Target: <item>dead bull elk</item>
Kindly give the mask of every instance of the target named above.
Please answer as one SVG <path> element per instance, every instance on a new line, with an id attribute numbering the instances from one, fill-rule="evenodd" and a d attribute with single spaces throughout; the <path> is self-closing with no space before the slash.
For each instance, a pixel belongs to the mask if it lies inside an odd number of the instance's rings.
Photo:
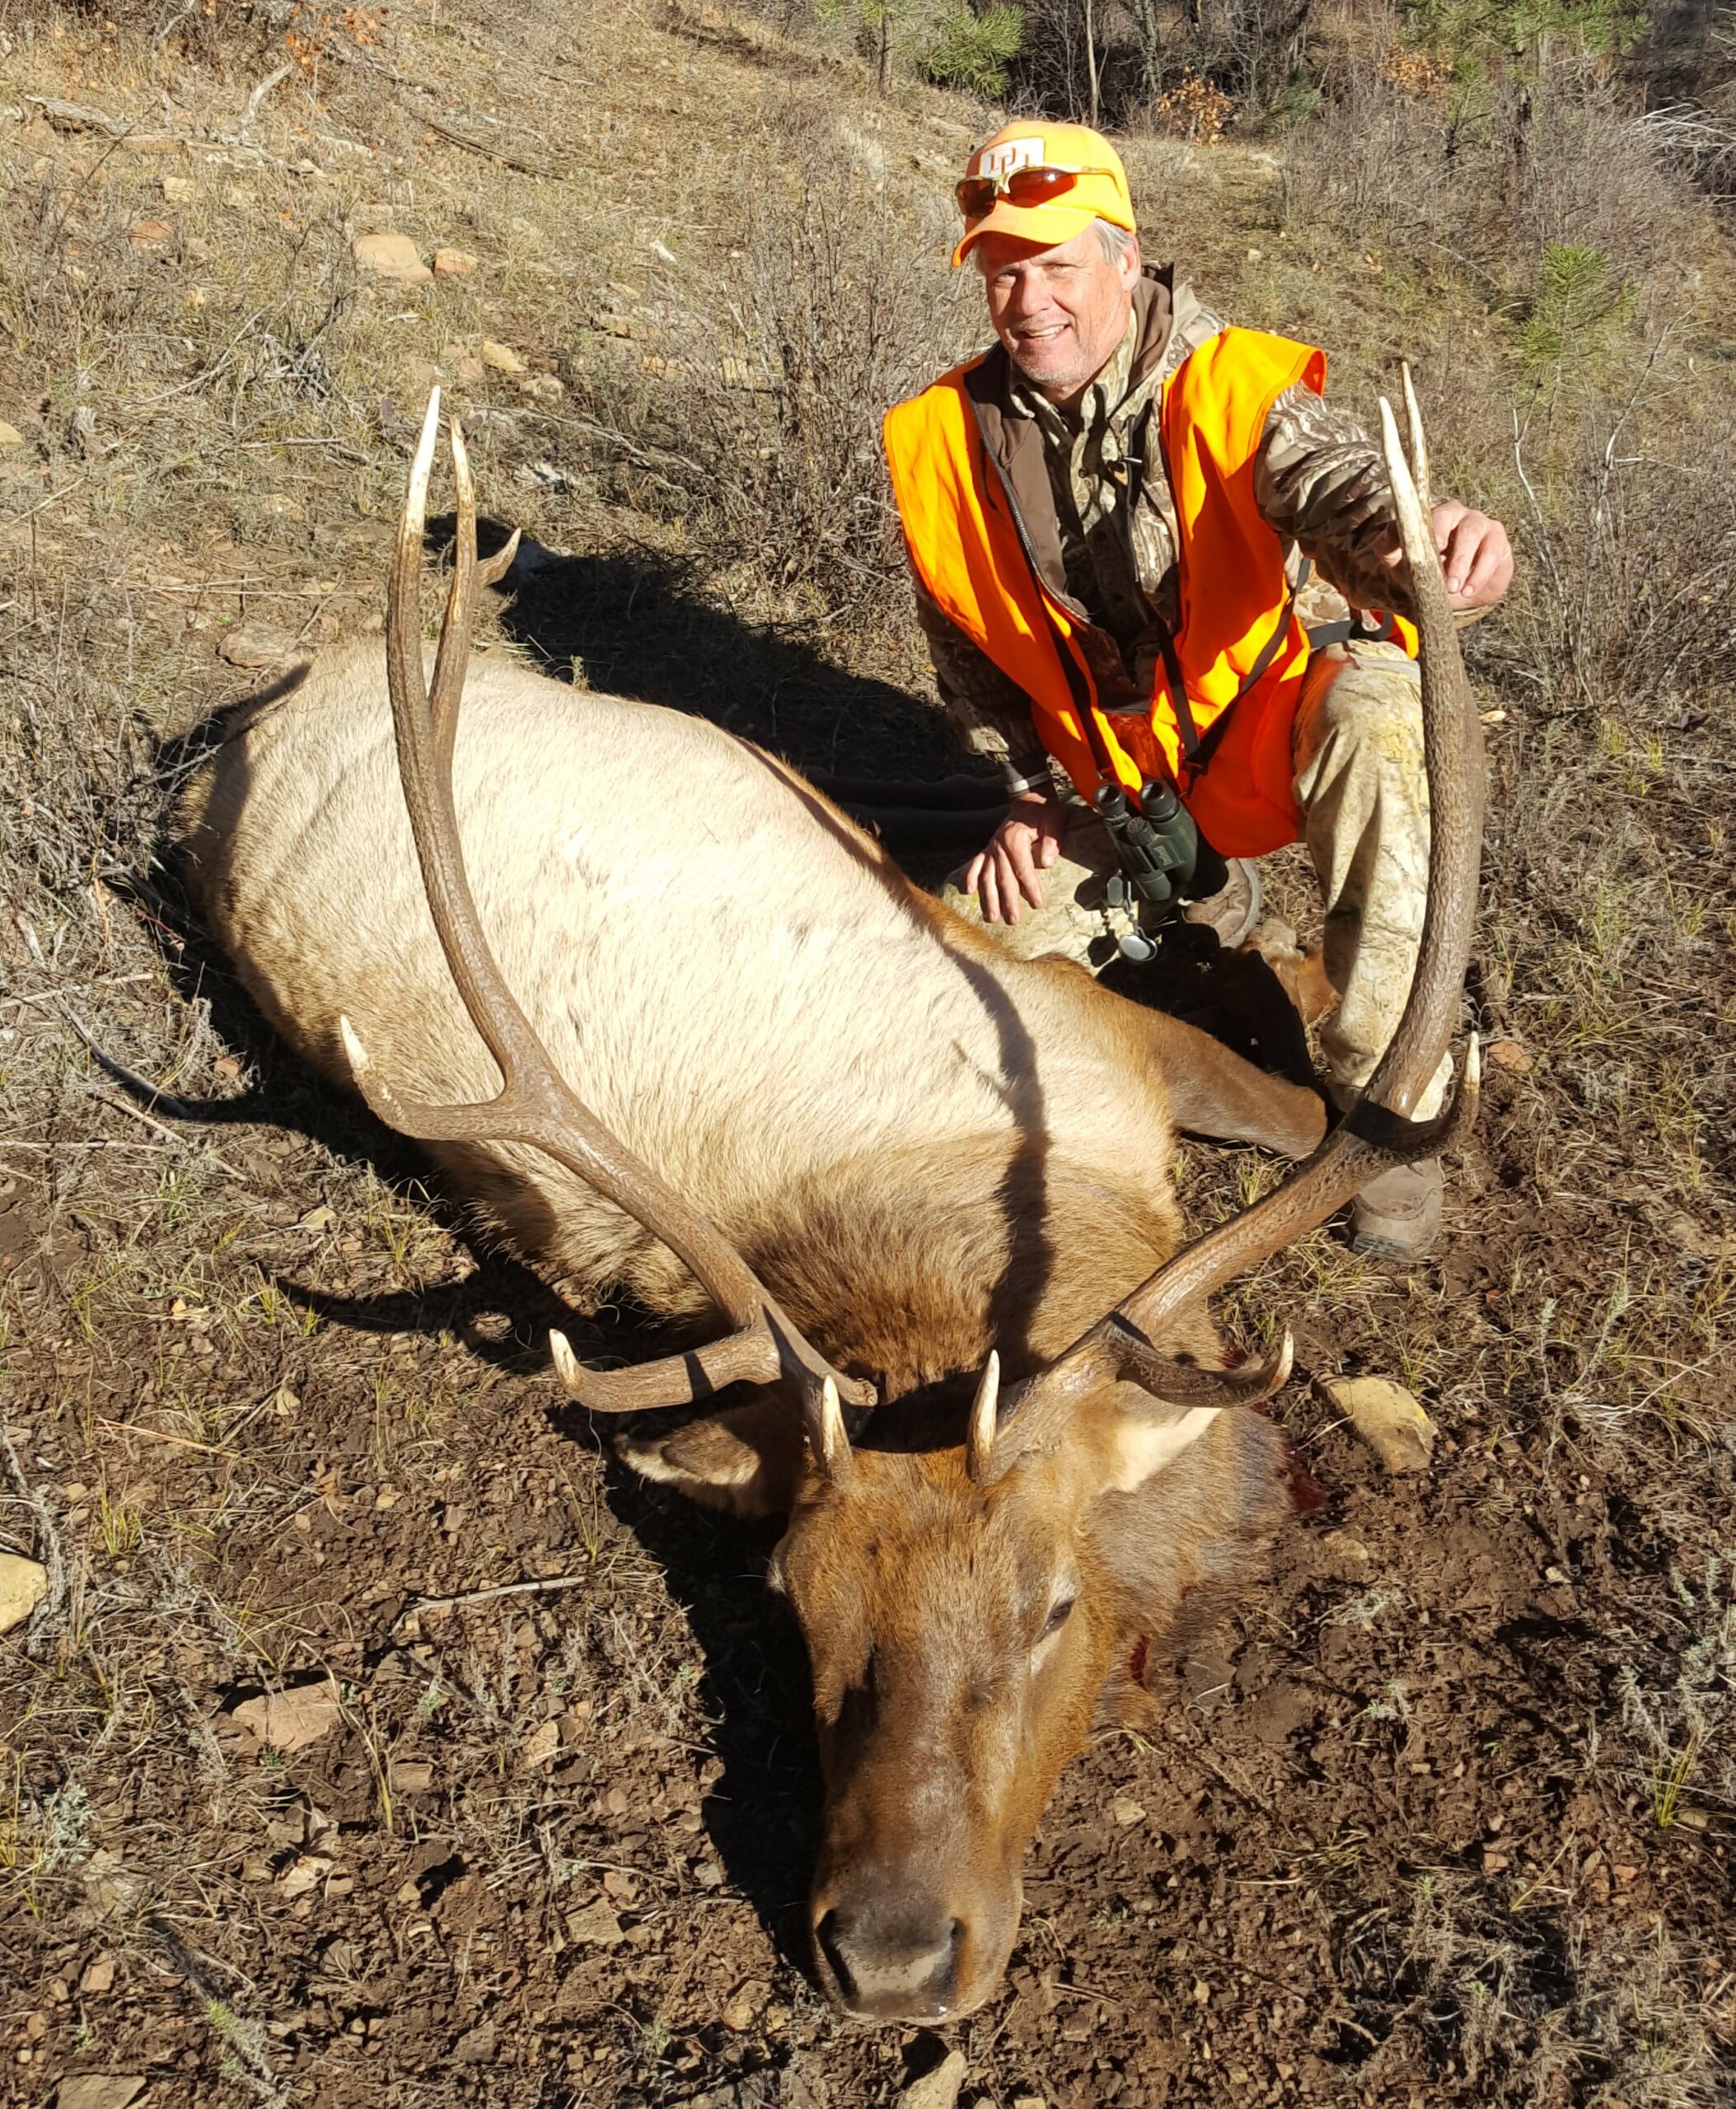
<path id="1" fill-rule="evenodd" d="M 457 562 L 428 691 L 417 600 L 438 398 L 416 454 L 392 570 L 385 694 L 370 652 L 321 654 L 292 694 L 237 718 L 185 798 L 179 822 L 195 896 L 250 993 L 287 1040 L 409 1136 L 578 1302 L 621 1290 L 666 1316 L 729 1330 L 659 1363 L 609 1374 L 582 1367 L 558 1335 L 555 1360 L 573 1397 L 604 1412 L 695 1401 L 741 1382 L 748 1402 L 620 1451 L 640 1472 L 723 1508 L 789 1516 L 773 1566 L 810 1649 L 827 1800 L 811 1910 L 817 1968 L 844 2006 L 862 2016 L 924 2021 L 969 2010 L 994 1989 L 1016 1935 L 1023 1854 L 1059 1773 L 1097 1719 L 1148 1709 L 1142 1665 L 1237 1583 L 1285 1508 L 1280 1437 L 1250 1405 L 1284 1382 L 1290 1352 L 1235 1368 L 1206 1317 L 1206 1297 L 1323 1221 L 1385 1162 L 1439 1149 L 1475 1104 L 1475 1045 L 1455 1113 L 1430 1125 L 1408 1117 L 1451 1037 L 1472 927 L 1481 824 L 1481 743 L 1426 519 L 1383 404 L 1387 450 L 1420 610 L 1427 765 L 1434 820 L 1427 924 L 1405 1018 L 1361 1105 L 1323 1142 L 1320 1101 L 1256 1071 L 1193 1030 L 1107 993 L 1066 962 L 1017 961 L 908 883 L 879 847 L 780 762 L 698 719 L 568 687 L 489 656 L 466 673 L 478 582 L 474 492 L 456 420 Z M 1169 1175 L 1175 1125 L 1308 1157 L 1273 1194 L 1185 1248 Z M 881 1402 L 852 1445 L 844 1411 Z"/>

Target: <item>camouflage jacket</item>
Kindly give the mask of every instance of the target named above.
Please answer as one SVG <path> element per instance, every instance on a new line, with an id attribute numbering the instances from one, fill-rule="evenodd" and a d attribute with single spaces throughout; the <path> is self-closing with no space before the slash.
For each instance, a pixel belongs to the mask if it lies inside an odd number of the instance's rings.
<path id="1" fill-rule="evenodd" d="M 1024 381 L 999 349 L 989 355 L 1004 366 L 999 421 L 1009 445 L 1000 460 L 1022 459 L 1031 477 L 1038 450 L 1018 443 L 1020 426 L 1038 431 L 1047 493 L 1013 490 L 1022 512 L 1046 523 L 1052 507 L 1054 538 L 1039 537 L 1038 559 L 1119 652 L 1119 664 L 1093 667 L 1101 688 L 1150 693 L 1163 633 L 1177 627 L 1180 614 L 1175 505 L 1160 447 L 1133 464 L 1144 417 L 1167 378 L 1192 351 L 1224 326 L 1167 268 L 1144 273 L 1125 338 L 1109 364 L 1076 403 L 1061 411 Z M 1264 518 L 1288 545 L 1293 582 L 1307 558 L 1317 576 L 1302 589 L 1299 605 L 1305 621 L 1331 621 L 1350 606 L 1406 608 L 1406 593 L 1381 559 L 1393 544 L 1390 492 L 1379 451 L 1355 418 L 1298 385 L 1284 390 L 1271 409 L 1254 466 L 1256 498 Z M 917 582 L 917 606 L 945 712 L 963 747 L 1000 760 L 1014 783 L 1047 773 L 1024 694 L 943 615 Z"/>

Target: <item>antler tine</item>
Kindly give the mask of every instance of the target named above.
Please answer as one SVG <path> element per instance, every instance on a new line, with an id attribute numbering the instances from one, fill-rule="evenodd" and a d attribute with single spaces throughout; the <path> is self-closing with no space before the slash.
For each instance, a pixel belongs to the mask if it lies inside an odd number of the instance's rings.
<path id="1" fill-rule="evenodd" d="M 1151 1342 L 1177 1312 L 1208 1296 L 1325 1221 L 1387 1165 L 1431 1155 L 1465 1131 L 1476 1107 L 1479 1067 L 1474 1040 L 1454 1104 L 1437 1118 L 1420 1123 L 1409 1117 L 1450 1045 L 1473 932 L 1481 853 L 1484 771 L 1481 724 L 1461 659 L 1449 601 L 1426 507 L 1401 449 L 1390 404 L 1381 399 L 1383 449 L 1411 587 L 1422 685 L 1425 762 L 1432 812 L 1427 906 L 1413 980 L 1400 1023 L 1361 1100 L 1310 1157 L 1263 1200 L 1186 1246 L 1050 1365 L 1018 1387 L 1008 1401 L 1008 1414 L 1041 1393 L 1046 1404 L 1060 1401 L 1103 1374 L 1138 1373 L 1128 1365 L 1125 1335 L 1133 1335 L 1154 1361 L 1149 1374 L 1162 1396 L 1172 1396 Z M 1421 422 L 1407 372 L 1405 383 L 1420 473 L 1427 468 Z"/>
<path id="2" fill-rule="evenodd" d="M 1430 505 L 1430 479 L 1428 452 L 1420 411 L 1408 362 L 1401 363 L 1401 384 L 1406 413 L 1411 477 L 1422 510 L 1426 516 Z"/>
<path id="3" fill-rule="evenodd" d="M 843 1471 L 831 1424 L 816 1405 L 828 1384 L 853 1404 L 873 1405 L 873 1387 L 838 1373 L 805 1339 L 722 1233 L 599 1122 L 561 1077 L 501 974 L 481 923 L 465 869 L 453 796 L 452 765 L 478 576 L 474 488 L 457 420 L 452 426 L 458 517 L 455 569 L 430 691 L 423 685 L 419 606 L 423 535 L 438 416 L 438 390 L 433 392 L 412 466 L 391 573 L 387 633 L 388 680 L 401 782 L 433 924 L 461 1000 L 502 1074 L 502 1090 L 488 1102 L 434 1106 L 401 1100 L 373 1070 L 361 1038 L 347 1017 L 339 1024 L 358 1089 L 382 1120 L 418 1141 L 513 1142 L 536 1149 L 592 1185 L 673 1251 L 725 1312 L 735 1331 L 709 1346 L 618 1374 L 584 1371 L 563 1337 L 553 1351 L 564 1382 L 580 1403 L 608 1412 L 690 1403 L 734 1381 L 793 1379 L 814 1430 L 832 1447 L 827 1470 Z"/>

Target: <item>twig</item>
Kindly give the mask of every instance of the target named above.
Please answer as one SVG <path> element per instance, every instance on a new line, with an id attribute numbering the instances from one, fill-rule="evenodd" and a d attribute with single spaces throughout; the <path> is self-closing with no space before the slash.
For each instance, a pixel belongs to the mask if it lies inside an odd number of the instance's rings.
<path id="1" fill-rule="evenodd" d="M 240 121 L 240 131 L 244 136 L 258 115 L 261 105 L 272 91 L 295 71 L 295 63 L 292 60 L 283 64 L 265 77 L 255 85 L 250 94 Z"/>
<path id="2" fill-rule="evenodd" d="M 404 105 L 409 114 L 438 134 L 472 152 L 503 165 L 516 171 L 538 177 L 548 177 L 555 172 L 551 164 L 545 161 L 532 160 L 492 147 L 471 135 L 455 129 L 405 98 Z"/>
<path id="3" fill-rule="evenodd" d="M 558 1591 L 592 1583 L 596 1578 L 587 1574 L 524 1581 L 447 1596 L 417 1597 L 394 1620 L 394 1629 L 413 1614 L 425 1610 L 452 1608 L 461 1605 L 523 1594 Z"/>
<path id="4" fill-rule="evenodd" d="M 186 381 L 152 396 L 133 399 L 129 407 L 136 409 L 151 407 L 196 389 L 217 376 L 229 361 L 244 339 L 269 311 L 264 305 L 252 312 L 213 362 Z"/>
<path id="5" fill-rule="evenodd" d="M 167 1142 L 208 1162 L 222 1173 L 240 1183 L 246 1184 L 246 1176 L 208 1145 L 199 1146 L 157 1120 L 129 1101 L 102 1091 L 94 1091 L 91 1095 L 100 1102 L 127 1114 Z"/>
<path id="6" fill-rule="evenodd" d="M 96 1425 L 119 1433 L 152 1439 L 219 1457 L 237 1459 L 240 1453 L 232 1450 L 204 1443 L 134 1424 L 118 1423 L 98 1417 Z"/>
<path id="7" fill-rule="evenodd" d="M 0 1444 L 21 1501 L 36 1520 L 42 1562 L 48 1575 L 48 1592 L 30 1617 L 25 1645 L 26 1653 L 34 1660 L 44 1653 L 49 1639 L 65 1625 L 68 1583 L 63 1551 L 51 1507 L 45 1497 L 31 1488 L 17 1454 L 10 1431 L 0 1427 Z"/>

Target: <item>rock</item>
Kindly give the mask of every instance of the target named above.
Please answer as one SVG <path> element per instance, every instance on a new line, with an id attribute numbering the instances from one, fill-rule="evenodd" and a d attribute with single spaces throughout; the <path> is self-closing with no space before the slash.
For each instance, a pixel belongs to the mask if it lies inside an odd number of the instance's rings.
<path id="1" fill-rule="evenodd" d="M 478 267 L 478 260 L 475 255 L 455 248 L 443 246 L 436 248 L 432 259 L 432 269 L 436 277 L 458 277 L 471 275 Z"/>
<path id="2" fill-rule="evenodd" d="M 10 423 L 0 420 L 0 451 L 7 451 L 21 447 L 26 444 L 23 434 Z"/>
<path id="3" fill-rule="evenodd" d="M 498 2030 L 494 2021 L 484 2021 L 461 2037 L 452 2047 L 452 2056 L 457 2063 L 484 2064 L 493 2061 L 497 2046 Z"/>
<path id="4" fill-rule="evenodd" d="M 720 1887 L 723 1880 L 723 1871 L 719 1863 L 713 1859 L 705 1859 L 695 1864 L 692 1870 L 693 1880 L 700 1887 L 709 1891 Z"/>
<path id="5" fill-rule="evenodd" d="M 564 384 L 553 374 L 544 374 L 522 381 L 521 385 L 525 393 L 535 400 L 548 403 L 559 402 L 564 395 Z"/>
<path id="6" fill-rule="evenodd" d="M 336 1682 L 330 1677 L 307 1685 L 246 1701 L 233 1708 L 228 1718 L 236 1726 L 257 1736 L 261 1742 L 288 1754 L 321 1740 L 340 1723 L 342 1709 Z"/>
<path id="7" fill-rule="evenodd" d="M 653 240 L 650 245 L 651 253 L 659 260 L 667 264 L 673 266 L 678 264 L 678 259 L 661 240 Z"/>
<path id="8" fill-rule="evenodd" d="M 217 647 L 218 656 L 230 664 L 243 669 L 254 670 L 276 666 L 289 657 L 293 649 L 293 640 L 283 633 L 242 629 L 226 634 Z"/>
<path id="9" fill-rule="evenodd" d="M 1112 1798 L 1110 1808 L 1112 1821 L 1120 1827 L 1130 1827 L 1144 1821 L 1147 1812 L 1142 1805 L 1125 1794 L 1120 1794 Z"/>
<path id="10" fill-rule="evenodd" d="M 583 1909 L 568 1914 L 566 1924 L 569 1937 L 576 1945 L 617 1946 L 625 1937 L 615 1911 L 606 1899 L 599 1898 Z"/>
<path id="11" fill-rule="evenodd" d="M 763 1980 L 748 1980 L 737 1988 L 723 2008 L 722 2018 L 725 2026 L 734 2033 L 746 2032 L 764 2012 L 770 1998 L 770 1986 Z"/>
<path id="12" fill-rule="evenodd" d="M 113 1956 L 105 1952 L 92 1960 L 81 1976 L 78 1990 L 82 1996 L 95 1996 L 105 1994 L 112 1989 L 115 1979 L 116 1967 Z"/>
<path id="13" fill-rule="evenodd" d="M 22 1624 L 29 1617 L 49 1592 L 49 1577 L 46 1569 L 38 1562 L 19 1554 L 0 1554 L 0 1633 L 9 1631 Z"/>
<path id="14" fill-rule="evenodd" d="M 297 1227 L 306 1231 L 315 1232 L 330 1229 L 336 1223 L 336 1213 L 330 1204 L 320 1204 L 299 1218 Z"/>
<path id="15" fill-rule="evenodd" d="M 558 1722 L 550 1720 L 540 1724 L 521 1746 L 521 1757 L 526 1768 L 533 1770 L 552 1761 L 559 1753 L 559 1731 Z"/>
<path id="16" fill-rule="evenodd" d="M 1533 1058 L 1520 1042 L 1510 1038 L 1503 1038 L 1490 1042 L 1485 1051 L 1488 1060 L 1497 1067 L 1518 1075 L 1528 1074 L 1533 1067 Z"/>
<path id="17" fill-rule="evenodd" d="M 87 2074 L 63 2079 L 55 2098 L 56 2109 L 129 2109 L 147 2085 L 143 2075 L 110 2075 Z"/>
<path id="18" fill-rule="evenodd" d="M 433 274 L 421 260 L 414 245 L 407 236 L 394 231 L 380 231 L 357 236 L 353 244 L 352 255 L 358 266 L 389 281 L 412 283 L 428 282 Z"/>
<path id="19" fill-rule="evenodd" d="M 1330 1405 L 1349 1419 L 1389 1473 L 1399 1474 L 1426 1469 L 1431 1462 L 1437 1429 L 1414 1396 L 1406 1388 L 1383 1377 L 1322 1379 L 1319 1388 Z"/>
<path id="20" fill-rule="evenodd" d="M 173 231 L 169 223 L 159 218 L 143 217 L 133 222 L 129 231 L 129 241 L 136 248 L 150 248 L 161 246 L 170 240 Z"/>
<path id="21" fill-rule="evenodd" d="M 938 2066 L 908 2087 L 900 2097 L 900 2109 L 954 2109 L 968 2067 L 964 2052 L 954 2048 Z"/>
<path id="22" fill-rule="evenodd" d="M 484 339 L 480 348 L 480 359 L 484 367 L 513 376 L 525 375 L 529 372 L 526 362 L 517 351 L 493 339 Z"/>
<path id="23" fill-rule="evenodd" d="M 194 180 L 189 177 L 170 175 L 161 178 L 161 187 L 166 203 L 184 203 L 190 201 L 195 194 L 196 186 Z"/>

